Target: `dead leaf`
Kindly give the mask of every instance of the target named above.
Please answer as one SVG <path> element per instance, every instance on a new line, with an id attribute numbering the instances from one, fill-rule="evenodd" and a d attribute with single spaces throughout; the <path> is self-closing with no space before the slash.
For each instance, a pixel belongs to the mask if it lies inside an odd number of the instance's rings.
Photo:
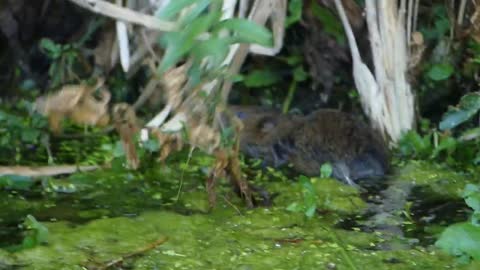
<path id="1" fill-rule="evenodd" d="M 59 91 L 54 94 L 37 98 L 35 105 L 36 110 L 40 113 L 48 117 L 51 130 L 57 134 L 61 132 L 61 124 L 64 119 L 69 119 L 77 124 L 95 126 L 104 126 L 109 123 L 108 104 L 110 100 L 111 96 L 110 92 L 104 89 L 100 90 L 100 98 L 98 101 L 93 95 L 94 91 L 104 83 L 101 79 L 96 86 L 89 86 L 85 84 L 73 85 L 66 85 Z"/>

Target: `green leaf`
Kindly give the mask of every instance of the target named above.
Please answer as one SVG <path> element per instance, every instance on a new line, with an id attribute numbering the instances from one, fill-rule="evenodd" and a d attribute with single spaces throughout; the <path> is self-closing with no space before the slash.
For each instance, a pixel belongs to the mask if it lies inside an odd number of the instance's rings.
<path id="1" fill-rule="evenodd" d="M 199 35 L 207 31 L 215 20 L 218 19 L 219 12 L 213 12 L 207 15 L 201 16 L 195 20 L 190 24 L 182 31 L 178 33 L 168 33 L 164 35 L 167 46 L 159 68 L 160 72 L 164 72 L 173 66 L 196 45 L 198 41 L 196 40 Z"/>
<path id="2" fill-rule="evenodd" d="M 272 71 L 267 69 L 263 70 L 254 70 L 244 77 L 243 83 L 248 87 L 263 87 L 270 86 L 280 81 L 280 76 Z"/>
<path id="3" fill-rule="evenodd" d="M 254 43 L 262 45 L 262 46 L 271 47 L 273 46 L 273 40 L 272 33 L 268 29 L 249 20 L 233 18 L 222 21 L 214 28 L 214 32 L 217 32 L 222 29 L 226 29 L 235 32 L 235 43 Z"/>
<path id="4" fill-rule="evenodd" d="M 333 169 L 330 163 L 323 163 L 320 169 L 320 174 L 321 178 L 327 178 L 331 177 L 332 173 L 333 173 Z"/>
<path id="5" fill-rule="evenodd" d="M 18 251 L 31 248 L 48 242 L 48 228 L 36 220 L 32 215 L 28 215 L 25 220 L 22 226 L 25 230 L 25 236 L 21 244 L 8 247 L 5 248 L 12 252 Z"/>
<path id="6" fill-rule="evenodd" d="M 33 186 L 34 182 L 32 178 L 31 177 L 16 175 L 3 175 L 1 176 L 0 177 L 0 187 L 10 189 L 29 190 L 31 186 Z"/>
<path id="7" fill-rule="evenodd" d="M 39 222 L 31 215 L 27 215 L 27 216 L 24 222 L 24 227 L 25 225 L 26 229 L 31 231 L 31 234 L 27 235 L 27 236 L 24 240 L 24 242 L 28 238 L 30 238 L 31 242 L 35 243 L 35 245 L 46 243 L 48 242 L 48 228 L 43 225 L 43 224 Z"/>
<path id="8" fill-rule="evenodd" d="M 320 6 L 319 4 L 314 1 L 312 1 L 311 9 L 313 14 L 321 23 L 324 29 L 323 30 L 328 34 L 334 37 L 340 45 L 346 44 L 346 38 L 344 34 L 343 26 L 341 22 L 337 16 L 328 9 Z"/>
<path id="9" fill-rule="evenodd" d="M 434 150 L 432 154 L 432 158 L 436 158 L 441 152 L 445 151 L 449 154 L 453 152 L 455 149 L 457 145 L 457 140 L 451 137 L 444 137 L 446 138 L 442 138 L 439 144 Z"/>
<path id="10" fill-rule="evenodd" d="M 60 56 L 61 52 L 61 46 L 55 43 L 50 39 L 46 38 L 42 38 L 40 41 L 40 45 L 41 49 L 44 49 L 49 56 L 53 58 L 57 58 Z"/>
<path id="11" fill-rule="evenodd" d="M 120 157 L 124 157 L 125 155 L 125 150 L 121 141 L 120 140 L 115 143 L 115 144 L 112 155 L 117 158 Z"/>
<path id="12" fill-rule="evenodd" d="M 177 0 L 173 1 L 170 1 L 168 5 L 161 9 L 154 15 L 160 19 L 165 20 L 169 20 L 173 18 L 175 16 L 184 8 L 198 1 L 196 0 Z"/>
<path id="13" fill-rule="evenodd" d="M 303 0 L 290 0 L 289 3 L 288 9 L 289 13 L 290 13 L 286 19 L 286 27 L 288 27 L 294 23 L 298 22 L 301 19 L 303 6 Z"/>
<path id="14" fill-rule="evenodd" d="M 40 131 L 37 129 L 29 128 L 27 127 L 23 129 L 21 133 L 21 140 L 24 142 L 29 143 L 35 143 L 40 135 Z"/>
<path id="15" fill-rule="evenodd" d="M 471 184 L 467 184 L 463 192 L 463 196 L 467 205 L 472 208 L 475 212 L 480 212 L 480 187 L 477 185 Z"/>
<path id="16" fill-rule="evenodd" d="M 469 112 L 467 111 L 463 111 L 459 110 L 453 111 L 454 110 L 451 111 L 446 113 L 439 125 L 440 130 L 444 130 L 451 129 L 468 120 L 471 116 Z"/>
<path id="17" fill-rule="evenodd" d="M 308 75 L 305 71 L 302 66 L 297 66 L 294 70 L 293 74 L 294 76 L 294 80 L 298 82 L 305 81 L 307 79 Z"/>
<path id="18" fill-rule="evenodd" d="M 413 131 L 408 131 L 402 138 L 399 143 L 399 148 L 402 155 L 406 156 L 410 156 L 414 155 L 421 158 L 426 158 L 432 152 L 433 148 L 431 140 L 431 135 L 425 135 L 424 137 L 420 136 L 417 132 Z"/>
<path id="19" fill-rule="evenodd" d="M 197 0 L 193 8 L 190 9 L 188 14 L 184 16 L 182 16 L 182 20 L 179 25 L 187 25 L 191 23 L 203 13 L 206 9 L 211 4 L 212 0 L 202 0 Z M 218 2 L 218 0 L 213 0 L 214 1 Z M 218 19 L 217 22 L 220 18 L 220 15 Z"/>
<path id="20" fill-rule="evenodd" d="M 295 66 L 301 64 L 303 60 L 303 56 L 302 56 L 299 54 L 295 53 L 295 54 L 290 55 L 286 57 L 281 57 L 280 55 L 279 59 L 285 61 L 288 65 L 293 66 Z"/>
<path id="21" fill-rule="evenodd" d="M 294 212 L 298 212 L 302 211 L 302 207 L 298 202 L 295 202 L 291 203 L 291 204 L 287 206 L 286 210 L 289 211 Z"/>
<path id="22" fill-rule="evenodd" d="M 439 125 L 439 128 L 442 130 L 451 129 L 468 120 L 476 114 L 480 109 L 480 94 L 477 92 L 473 93 L 470 93 L 462 97 L 459 103 L 458 108 L 453 108 L 448 111 L 444 116 L 442 120 Z"/>
<path id="23" fill-rule="evenodd" d="M 453 66 L 447 63 L 443 63 L 445 64 L 437 64 L 433 65 L 427 73 L 427 76 L 431 79 L 435 81 L 440 81 L 448 79 L 453 73 L 454 69 Z"/>
<path id="24" fill-rule="evenodd" d="M 476 260 L 480 260 L 480 227 L 476 226 L 471 223 L 463 222 L 465 223 L 458 223 L 450 226 L 443 231 L 435 245 L 441 249 L 454 256 L 465 256 Z"/>
<path id="25" fill-rule="evenodd" d="M 466 198 L 465 201 L 466 204 L 477 212 L 479 212 L 480 210 L 480 193 L 478 193 L 473 195 L 472 195 Z"/>
<path id="26" fill-rule="evenodd" d="M 143 142 L 143 147 L 150 152 L 155 152 L 159 150 L 160 148 L 160 146 L 158 140 L 152 139 L 146 140 L 148 141 Z"/>
<path id="27" fill-rule="evenodd" d="M 220 66 L 220 65 L 228 54 L 229 50 L 230 40 L 227 38 L 212 38 L 203 42 L 202 42 L 195 46 L 192 50 L 192 55 L 199 61 L 203 59 L 208 57 L 210 61 L 211 66 L 216 67 Z"/>
<path id="28" fill-rule="evenodd" d="M 304 214 L 309 218 L 313 217 L 315 213 L 317 206 L 317 198 L 315 189 L 312 183 L 308 177 L 302 175 L 299 177 L 299 181 L 302 186 L 302 190 L 304 201 Z"/>
<path id="29" fill-rule="evenodd" d="M 480 136 L 480 128 L 476 127 L 478 128 L 467 129 L 469 130 L 464 131 L 460 137 L 459 138 L 460 141 L 468 141 L 478 139 Z"/>
<path id="30" fill-rule="evenodd" d="M 467 197 L 480 192 L 480 187 L 479 185 L 471 184 L 470 183 L 466 185 L 463 192 L 462 197 L 466 198 Z"/>

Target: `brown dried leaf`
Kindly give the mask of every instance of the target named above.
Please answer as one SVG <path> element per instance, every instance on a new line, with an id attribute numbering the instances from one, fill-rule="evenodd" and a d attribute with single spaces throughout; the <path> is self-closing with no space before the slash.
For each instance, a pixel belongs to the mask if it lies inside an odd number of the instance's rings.
<path id="1" fill-rule="evenodd" d="M 133 109 L 129 104 L 123 103 L 119 103 L 114 106 L 112 112 L 113 121 L 117 132 L 119 134 L 126 154 L 127 166 L 132 169 L 138 169 L 140 162 L 136 151 L 135 142 L 135 136 L 140 130 L 139 122 Z"/>
<path id="2" fill-rule="evenodd" d="M 422 59 L 426 46 L 425 47 L 423 35 L 419 32 L 415 32 L 413 33 L 412 34 L 410 48 L 410 53 L 408 65 L 409 70 L 413 69 L 418 66 L 418 65 Z"/>

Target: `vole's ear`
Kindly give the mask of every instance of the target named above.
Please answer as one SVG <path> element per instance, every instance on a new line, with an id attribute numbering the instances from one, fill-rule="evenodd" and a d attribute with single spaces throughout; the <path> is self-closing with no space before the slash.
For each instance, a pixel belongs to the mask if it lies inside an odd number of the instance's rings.
<path id="1" fill-rule="evenodd" d="M 259 122 L 257 128 L 263 133 L 267 133 L 274 129 L 277 125 L 277 119 L 273 117 L 263 117 Z"/>

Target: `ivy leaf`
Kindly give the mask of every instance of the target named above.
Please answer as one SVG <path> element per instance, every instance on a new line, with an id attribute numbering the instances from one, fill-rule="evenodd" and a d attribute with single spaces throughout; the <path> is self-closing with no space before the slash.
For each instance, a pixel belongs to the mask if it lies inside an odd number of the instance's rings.
<path id="1" fill-rule="evenodd" d="M 453 73 L 454 70 L 452 65 L 445 63 L 443 64 L 439 64 L 433 65 L 427 73 L 427 76 L 431 79 L 435 81 L 440 81 L 448 79 Z"/>

